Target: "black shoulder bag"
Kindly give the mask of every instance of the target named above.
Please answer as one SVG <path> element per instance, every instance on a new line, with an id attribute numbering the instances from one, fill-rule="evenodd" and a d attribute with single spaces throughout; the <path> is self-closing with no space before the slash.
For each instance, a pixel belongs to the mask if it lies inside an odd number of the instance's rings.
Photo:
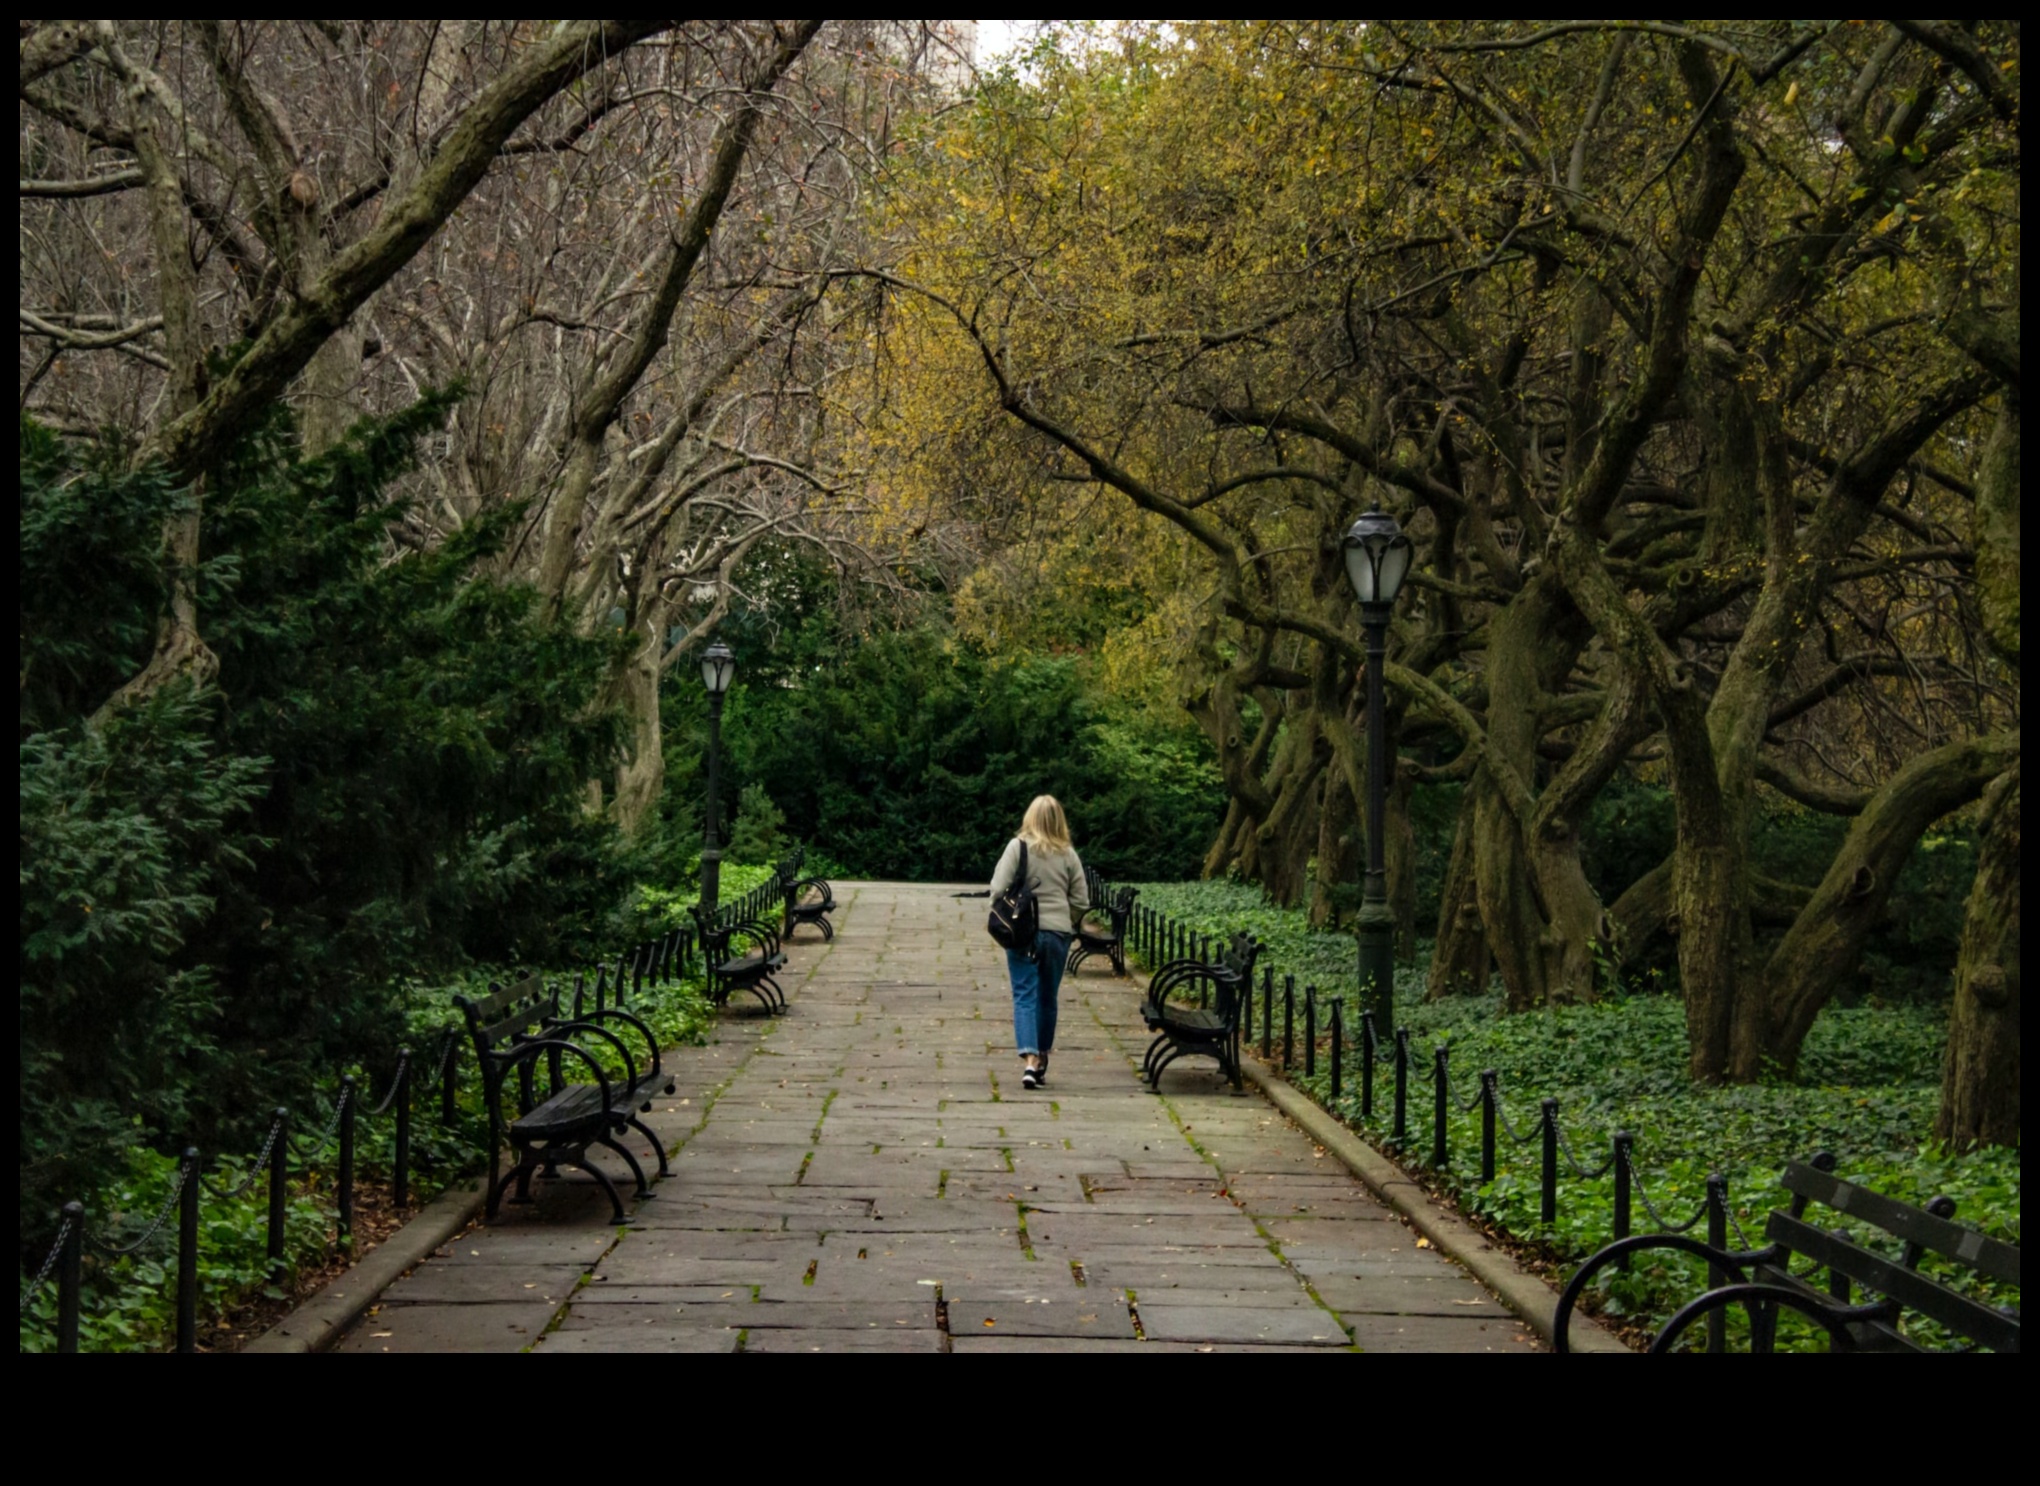
<path id="1" fill-rule="evenodd" d="M 1020 844 L 1020 858 L 1012 885 L 993 899 L 988 920 L 988 932 L 993 939 L 1005 948 L 1024 954 L 1033 953 L 1039 926 L 1039 907 L 1033 886 L 1028 879 L 1028 848 L 1023 839 Z"/>

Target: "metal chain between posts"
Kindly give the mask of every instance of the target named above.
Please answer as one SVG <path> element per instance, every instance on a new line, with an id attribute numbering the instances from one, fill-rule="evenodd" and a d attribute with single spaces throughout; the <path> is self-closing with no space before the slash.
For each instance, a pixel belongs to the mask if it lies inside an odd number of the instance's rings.
<path id="1" fill-rule="evenodd" d="M 1753 1247 L 1735 1215 L 1733 1204 L 1729 1203 L 1725 1189 L 1722 1198 L 1722 1205 L 1728 1226 L 1733 1229 L 1742 1251 L 1751 1251 Z"/>
<path id="2" fill-rule="evenodd" d="M 188 1159 L 180 1163 L 177 1178 L 162 1207 L 139 1238 L 124 1246 L 110 1245 L 88 1232 L 84 1236 L 101 1252 L 117 1257 L 135 1253 L 155 1238 L 177 1208 L 196 1161 Z"/>
<path id="3" fill-rule="evenodd" d="M 239 1184 L 230 1191 L 224 1191 L 201 1179 L 204 1190 L 218 1200 L 229 1201 L 237 1199 L 248 1191 L 265 1170 L 274 1151 L 285 1122 L 282 1117 L 273 1117 L 264 1145 L 253 1166 Z"/>
<path id="4" fill-rule="evenodd" d="M 299 1143 L 292 1145 L 292 1152 L 302 1161 L 307 1161 L 322 1153 L 337 1131 L 353 1091 L 344 1084 L 328 1124 L 314 1145 L 309 1146 Z"/>
<path id="5" fill-rule="evenodd" d="M 1504 1131 L 1514 1143 L 1523 1144 L 1535 1138 L 1542 1122 L 1533 1125 L 1529 1132 L 1520 1132 L 1509 1118 L 1500 1095 L 1499 1079 L 1495 1083 L 1494 1106 L 1500 1124 Z"/>
<path id="6" fill-rule="evenodd" d="M 66 1213 L 52 1247 L 34 1278 L 22 1291 L 20 1313 L 25 1316 L 35 1298 L 58 1262 L 72 1231 L 75 1219 Z"/>
<path id="7" fill-rule="evenodd" d="M 1463 1113 L 1469 1113 L 1479 1107 L 1484 1097 L 1484 1092 L 1476 1079 L 1476 1089 L 1471 1099 L 1463 1102 L 1449 1092 L 1450 1078 L 1447 1074 L 1448 1096 L 1456 1108 Z M 1434 1070 L 1434 1080 L 1437 1075 Z"/>
<path id="8" fill-rule="evenodd" d="M 1562 1130 L 1554 1126 L 1559 1147 L 1575 1176 L 1583 1180 L 1595 1180 L 1607 1174 L 1613 1169 L 1615 1158 L 1611 1145 L 1610 1154 L 1602 1164 L 1591 1170 L 1584 1167 L 1577 1157 Z"/>
<path id="9" fill-rule="evenodd" d="M 1668 1233 L 1683 1233 L 1695 1227 L 1706 1215 L 1709 1203 L 1704 1197 L 1698 1210 L 1683 1223 L 1673 1224 L 1664 1216 L 1651 1199 L 1643 1182 L 1641 1171 L 1632 1159 L 1630 1167 L 1630 1174 L 1632 1189 L 1660 1231 Z"/>
<path id="10" fill-rule="evenodd" d="M 367 1118 L 372 1118 L 379 1116 L 388 1110 L 400 1092 L 406 1088 L 405 1077 L 411 1056 L 408 1049 L 401 1053 L 389 1088 L 381 1102 L 365 1112 Z"/>

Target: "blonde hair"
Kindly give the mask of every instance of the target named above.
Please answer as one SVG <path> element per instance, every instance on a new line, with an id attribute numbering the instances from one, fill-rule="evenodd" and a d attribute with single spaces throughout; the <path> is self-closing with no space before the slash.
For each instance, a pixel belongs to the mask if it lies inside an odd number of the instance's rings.
<path id="1" fill-rule="evenodd" d="M 1063 808 L 1053 796 L 1043 795 L 1035 798 L 1025 811 L 1018 838 L 1034 849 L 1049 851 L 1071 851 L 1073 846 L 1066 816 Z"/>

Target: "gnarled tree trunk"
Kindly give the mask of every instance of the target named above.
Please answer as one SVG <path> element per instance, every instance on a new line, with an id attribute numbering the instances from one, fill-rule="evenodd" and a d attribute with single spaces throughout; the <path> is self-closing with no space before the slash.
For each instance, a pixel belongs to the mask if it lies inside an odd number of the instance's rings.
<path id="1" fill-rule="evenodd" d="M 1987 791 L 1984 804 L 1984 832 L 1961 940 L 1936 1136 L 1958 1149 L 1983 1144 L 2018 1145 L 2020 1139 L 2021 1027 L 2020 980 L 2020 772 L 2017 763 Z"/>
<path id="2" fill-rule="evenodd" d="M 1487 751 L 1470 789 L 1475 811 L 1475 870 L 1480 914 L 1513 1011 L 1551 1003 L 1592 1000 L 1596 990 L 1595 952 L 1603 909 L 1579 862 L 1577 832 L 1566 822 L 1531 839 L 1528 803 L 1503 788 L 1495 774 L 1506 768 L 1521 782 L 1534 779 L 1545 699 L 1557 691 L 1576 659 L 1586 633 L 1555 575 L 1549 571 L 1532 579 L 1491 623 L 1487 675 L 1489 687 Z"/>
<path id="3" fill-rule="evenodd" d="M 659 689 L 663 643 L 656 630 L 644 640 L 623 668 L 618 680 L 630 729 L 625 756 L 617 770 L 614 810 L 618 824 L 628 835 L 636 836 L 654 816 L 663 785 L 665 771 Z"/>
<path id="4" fill-rule="evenodd" d="M 1993 780 L 2018 763 L 2017 733 L 1947 744 L 1913 760 L 1876 793 L 1852 827 L 1823 880 L 1765 965 L 1760 995 L 1739 996 L 1730 1075 L 1737 1081 L 1754 1081 L 1770 1062 L 1789 1073 L 1815 1018 L 1860 954 L 1863 941 L 1881 914 L 1897 876 L 1916 841 L 1934 821 L 1976 799 Z"/>
<path id="5" fill-rule="evenodd" d="M 1486 988 L 1491 962 L 1484 925 L 1481 919 L 1474 873 L 1475 817 L 1470 793 L 1462 802 L 1455 830 L 1453 850 L 1441 896 L 1435 949 L 1429 973 L 1428 994 L 1432 1000 L 1455 994 L 1477 994 Z"/>

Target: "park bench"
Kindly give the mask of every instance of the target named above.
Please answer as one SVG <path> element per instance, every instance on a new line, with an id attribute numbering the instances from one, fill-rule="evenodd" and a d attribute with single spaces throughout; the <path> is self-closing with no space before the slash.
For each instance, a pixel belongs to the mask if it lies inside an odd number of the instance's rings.
<path id="1" fill-rule="evenodd" d="M 1156 1034 L 1145 1055 L 1143 1071 L 1153 1089 L 1158 1090 L 1160 1073 L 1171 1063 L 1187 1055 L 1213 1056 L 1236 1090 L 1241 1086 L 1240 1027 L 1245 988 L 1249 985 L 1262 946 L 1246 932 L 1235 933 L 1216 963 L 1189 958 L 1166 963 L 1153 975 L 1140 1010 L 1148 1029 Z"/>
<path id="2" fill-rule="evenodd" d="M 1672 1352 L 1695 1323 L 1709 1322 L 1711 1350 L 1721 1350 L 1722 1320 L 1736 1307 L 1748 1313 L 1751 1352 L 1773 1352 L 1781 1309 L 1807 1317 L 1825 1330 L 1831 1352 L 1911 1352 L 1952 1350 L 1929 1342 L 1921 1335 L 1939 1327 L 1961 1350 L 2020 1351 L 2017 1311 L 1994 1308 L 1921 1271 L 1921 1260 L 1932 1253 L 1954 1270 L 2017 1289 L 2020 1283 L 2019 1248 L 1950 1221 L 1957 1204 L 1941 1195 L 1920 1209 L 1834 1176 L 1835 1157 L 1824 1152 L 1787 1166 L 1780 1180 L 1791 1198 L 1786 1208 L 1770 1212 L 1762 1248 L 1736 1252 L 1673 1233 L 1639 1235 L 1614 1242 L 1590 1257 L 1562 1292 L 1556 1318 L 1557 1350 L 1565 1353 L 1568 1323 L 1577 1301 L 1596 1272 L 1644 1250 L 1669 1249 L 1703 1258 L 1710 1266 L 1710 1288 L 1677 1311 L 1654 1337 L 1651 1353 Z M 1857 1231 L 1816 1221 L 1808 1212 L 1816 1206 L 1854 1225 Z"/>
<path id="3" fill-rule="evenodd" d="M 784 897 L 783 936 L 790 941 L 795 929 L 804 924 L 812 924 L 820 928 L 826 941 L 833 941 L 833 928 L 827 916 L 835 909 L 832 887 L 824 878 L 799 876 L 805 848 L 797 848 L 794 854 L 778 863 L 776 873 Z"/>
<path id="4" fill-rule="evenodd" d="M 778 933 L 761 920 L 741 918 L 733 905 L 706 914 L 698 903 L 689 908 L 699 934 L 711 1002 L 721 1008 L 736 991 L 747 991 L 758 998 L 768 1014 L 781 1014 L 788 1008 L 785 996 L 774 976 L 787 962 Z"/>
<path id="5" fill-rule="evenodd" d="M 1130 887 L 1111 889 L 1087 867 L 1092 909 L 1078 920 L 1066 965 L 1066 972 L 1074 972 L 1085 959 L 1101 955 L 1107 957 L 1119 977 L 1127 974 L 1124 955 L 1125 936 L 1138 892 Z"/>
<path id="6" fill-rule="evenodd" d="M 609 1196 L 618 1222 L 625 1217 L 622 1199 L 609 1175 L 588 1160 L 589 1148 L 600 1145 L 619 1154 L 633 1174 L 640 1198 L 649 1191 L 649 1181 L 634 1154 L 615 1137 L 632 1128 L 652 1143 L 661 1176 L 669 1173 L 663 1142 L 638 1119 L 656 1093 L 674 1093 L 674 1078 L 663 1069 L 656 1038 L 641 1019 L 614 1006 L 570 1017 L 561 1015 L 558 995 L 535 973 L 507 987 L 492 984 L 485 998 L 454 997 L 475 1045 L 490 1122 L 490 1167 L 485 1216 L 495 1219 L 506 1187 L 516 1183 L 516 1202 L 528 1201 L 531 1175 L 565 1164 L 587 1171 Z M 501 1150 L 506 1141 L 517 1157 L 513 1170 L 501 1174 Z M 515 1114 L 506 1118 L 505 1104 L 514 1099 Z M 610 1067 L 597 1053 L 610 1054 Z"/>

